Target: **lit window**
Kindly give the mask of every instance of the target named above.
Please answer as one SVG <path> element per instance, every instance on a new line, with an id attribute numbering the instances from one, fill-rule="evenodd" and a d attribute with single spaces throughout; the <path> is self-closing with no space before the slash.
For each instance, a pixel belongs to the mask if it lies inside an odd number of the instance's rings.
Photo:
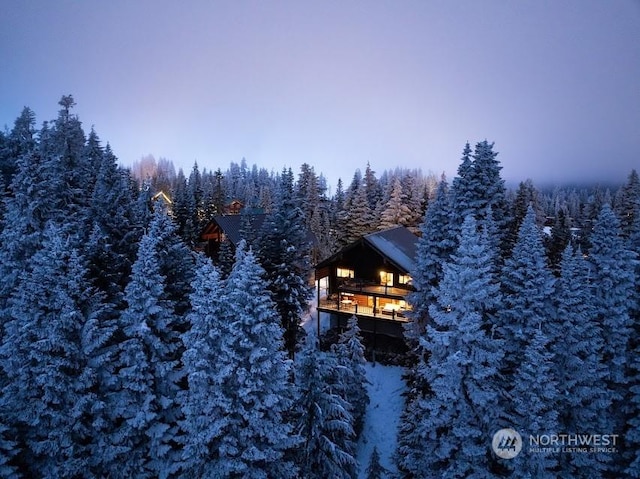
<path id="1" fill-rule="evenodd" d="M 411 276 L 410 275 L 400 274 L 398 280 L 399 284 L 408 285 L 406 284 L 411 284 L 412 280 Z"/>
<path id="2" fill-rule="evenodd" d="M 354 278 L 354 270 L 343 268 L 338 267 L 336 272 L 336 276 L 342 278 Z"/>
<path id="3" fill-rule="evenodd" d="M 380 271 L 380 276 L 381 284 L 387 286 L 393 286 L 394 282 L 393 273 L 384 271 Z"/>

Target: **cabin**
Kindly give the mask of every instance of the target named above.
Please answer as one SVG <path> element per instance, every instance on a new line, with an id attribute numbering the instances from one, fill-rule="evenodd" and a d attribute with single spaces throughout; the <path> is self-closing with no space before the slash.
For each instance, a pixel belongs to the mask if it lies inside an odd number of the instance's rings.
<path id="1" fill-rule="evenodd" d="M 244 206 L 244 205 L 240 200 L 234 199 L 229 204 L 225 205 L 225 214 L 230 215 L 236 215 L 240 214 Z"/>
<path id="2" fill-rule="evenodd" d="M 215 215 L 205 226 L 200 235 L 200 242 L 198 249 L 214 260 L 218 260 L 220 248 L 223 242 L 228 241 L 234 250 L 243 239 L 248 241 L 251 245 L 258 238 L 268 215 L 263 213 L 256 214 L 252 213 L 242 214 Z M 311 261 L 315 260 L 317 253 L 317 241 L 315 236 L 310 230 L 306 230 L 306 239 L 309 246 L 309 253 Z"/>
<path id="3" fill-rule="evenodd" d="M 400 226 L 386 230 L 368 234 L 315 266 L 317 292 L 318 330 L 320 325 L 320 314 L 328 314 L 331 328 L 344 328 L 349 317 L 356 315 L 362 331 L 376 335 L 381 334 L 396 338 L 403 337 L 404 325 L 408 320 L 407 313 L 411 309 L 405 298 L 413 289 L 410 272 L 414 270 L 418 237 L 405 227 Z"/>
<path id="4" fill-rule="evenodd" d="M 221 244 L 225 241 L 229 241 L 234 249 L 242 239 L 246 239 L 243 234 L 246 229 L 250 229 L 256 236 L 261 229 L 267 214 L 248 214 L 246 215 L 234 214 L 228 215 L 215 215 L 206 225 L 200 235 L 201 245 L 199 249 L 203 251 L 206 255 L 217 260 Z"/>

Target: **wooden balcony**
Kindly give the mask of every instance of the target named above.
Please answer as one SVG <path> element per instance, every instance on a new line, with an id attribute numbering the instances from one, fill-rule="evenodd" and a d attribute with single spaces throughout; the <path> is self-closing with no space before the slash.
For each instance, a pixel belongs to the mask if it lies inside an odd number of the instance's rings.
<path id="1" fill-rule="evenodd" d="M 398 298 L 404 298 L 412 289 L 382 285 L 375 282 L 358 279 L 350 279 L 343 282 L 338 285 L 338 290 L 342 292 L 362 293 L 371 295 Z"/>
<path id="2" fill-rule="evenodd" d="M 407 323 L 408 320 L 405 314 L 407 310 L 399 305 L 388 303 L 381 307 L 373 307 L 360 304 L 356 301 L 348 299 L 341 300 L 324 298 L 319 300 L 318 305 L 318 310 L 326 312 L 335 312 L 347 315 L 355 315 L 359 317 L 373 318 L 381 320 Z"/>

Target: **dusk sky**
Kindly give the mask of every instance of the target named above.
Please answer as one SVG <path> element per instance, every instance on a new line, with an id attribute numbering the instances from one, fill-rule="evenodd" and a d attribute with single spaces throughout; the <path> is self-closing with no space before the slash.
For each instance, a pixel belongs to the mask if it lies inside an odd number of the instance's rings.
<path id="1" fill-rule="evenodd" d="M 93 125 L 104 144 L 108 142 L 125 167 L 147 154 L 166 158 L 189 173 L 195 161 L 209 170 L 242 161 L 279 172 L 286 165 L 298 172 L 300 164 L 307 161 L 333 185 L 339 176 L 348 185 L 356 168 L 363 170 L 368 162 L 377 173 L 400 166 L 454 177 L 465 142 L 494 141 L 505 179 L 511 182 L 532 178 L 534 183 L 587 181 L 625 181 L 631 169 L 640 167 L 640 2 L 636 0 L 522 0 L 274 1 L 2 0 L 0 8 L 0 127 L 10 127 L 25 105 L 35 110 L 38 124 L 56 118 L 60 96 L 72 93 L 86 133 Z"/>

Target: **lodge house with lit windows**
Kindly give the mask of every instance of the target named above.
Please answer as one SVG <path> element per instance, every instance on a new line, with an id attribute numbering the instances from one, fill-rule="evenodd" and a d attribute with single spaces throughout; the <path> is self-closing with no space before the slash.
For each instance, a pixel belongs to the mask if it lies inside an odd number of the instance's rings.
<path id="1" fill-rule="evenodd" d="M 404 325 L 407 321 L 406 313 L 410 307 L 406 301 L 407 294 L 413 290 L 410 272 L 414 270 L 418 237 L 404 227 L 400 226 L 366 235 L 357 241 L 347 246 L 332 256 L 316 265 L 315 270 L 318 302 L 317 306 L 319 327 L 321 314 L 325 313 L 329 314 L 331 328 L 344 328 L 349 317 L 356 315 L 362 332 L 387 335 L 393 337 L 402 337 Z"/>

